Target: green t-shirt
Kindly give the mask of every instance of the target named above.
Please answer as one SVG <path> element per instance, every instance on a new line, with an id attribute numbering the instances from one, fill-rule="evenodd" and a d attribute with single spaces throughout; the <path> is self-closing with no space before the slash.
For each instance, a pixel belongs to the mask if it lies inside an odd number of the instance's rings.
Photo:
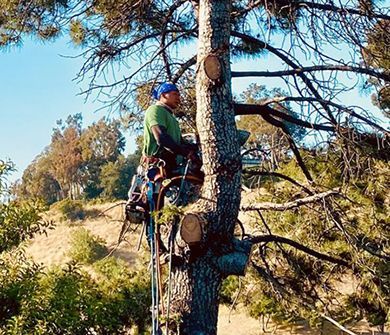
<path id="1" fill-rule="evenodd" d="M 152 132 L 151 127 L 156 125 L 163 126 L 166 130 L 168 135 L 179 145 L 181 141 L 181 133 L 178 121 L 176 119 L 167 109 L 162 106 L 156 105 L 152 105 L 147 109 L 145 113 L 144 126 L 144 140 L 143 153 L 147 156 L 157 156 L 158 158 L 159 147 L 154 137 Z"/>

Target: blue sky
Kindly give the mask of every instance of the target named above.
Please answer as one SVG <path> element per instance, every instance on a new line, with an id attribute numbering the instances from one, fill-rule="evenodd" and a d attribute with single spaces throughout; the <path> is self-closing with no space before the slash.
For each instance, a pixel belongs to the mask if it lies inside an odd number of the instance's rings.
<path id="1" fill-rule="evenodd" d="M 19 177 L 27 166 L 50 142 L 52 130 L 56 125 L 56 120 L 66 118 L 69 114 L 82 113 L 85 126 L 104 116 L 104 111 L 94 112 L 101 106 L 96 103 L 89 102 L 85 103 L 84 98 L 77 95 L 80 90 L 80 86 L 72 80 L 82 64 L 81 59 L 71 59 L 62 57 L 61 55 L 76 55 L 78 51 L 68 44 L 64 38 L 52 43 L 43 43 L 26 39 L 23 46 L 0 53 L 0 159 L 10 159 L 16 164 L 17 172 L 12 175 L 10 179 L 14 180 Z"/>
<path id="2" fill-rule="evenodd" d="M 84 121 L 84 127 L 103 117 L 107 111 L 95 111 L 103 106 L 96 102 L 85 102 L 83 96 L 78 96 L 81 86 L 73 80 L 82 64 L 82 59 L 75 59 L 65 58 L 60 55 L 75 56 L 80 50 L 75 49 L 65 37 L 51 43 L 44 43 L 33 40 L 26 40 L 23 46 L 0 52 L 0 159 L 11 159 L 16 165 L 17 171 L 8 180 L 13 181 L 20 177 L 27 166 L 50 142 L 52 129 L 56 124 L 56 120 L 66 118 L 69 114 L 82 113 Z M 281 85 L 282 81 L 274 79 L 260 80 L 252 78 L 242 78 L 233 80 L 233 90 L 237 92 L 242 91 L 252 82 L 269 85 L 273 87 Z M 265 57 L 260 60 L 254 60 L 246 62 L 238 67 L 233 65 L 233 70 L 249 70 L 264 68 L 264 63 L 269 71 L 279 65 Z M 355 93 L 349 93 L 343 97 L 342 104 L 359 104 L 373 110 L 369 97 Z M 127 136 L 127 154 L 132 150 L 132 139 Z"/>

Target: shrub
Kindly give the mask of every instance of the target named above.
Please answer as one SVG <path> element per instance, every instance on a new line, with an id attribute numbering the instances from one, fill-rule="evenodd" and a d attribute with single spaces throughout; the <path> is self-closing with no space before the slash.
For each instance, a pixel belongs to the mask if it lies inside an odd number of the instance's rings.
<path id="1" fill-rule="evenodd" d="M 222 286 L 220 292 L 220 302 L 224 304 L 232 304 L 239 289 L 239 279 L 237 276 L 231 275 L 232 276 L 228 276 L 222 283 Z"/>
<path id="2" fill-rule="evenodd" d="M 0 253 L 0 334 L 2 334 L 1 329 L 6 320 L 17 314 L 23 304 L 23 300 L 27 300 L 31 298 L 31 295 L 36 285 L 37 278 L 41 275 L 42 268 L 28 259 L 27 259 L 22 249 L 16 248 L 9 252 L 4 252 Z"/>
<path id="3" fill-rule="evenodd" d="M 108 277 L 101 279 L 94 279 L 87 273 L 80 270 L 76 265 L 71 263 L 64 269 L 56 268 L 46 273 L 26 271 L 23 259 L 21 264 L 13 267 L 16 280 L 0 281 L 0 297 L 5 297 L 0 305 L 2 307 L 4 302 L 3 314 L 0 319 L 0 334 L 43 334 L 47 335 L 64 334 L 123 334 L 124 330 L 136 325 L 140 331 L 145 330 L 150 322 L 149 313 L 150 300 L 149 283 L 145 274 L 135 274 L 129 273 L 129 279 L 120 283 Z M 16 306 L 10 310 L 11 302 Z"/>
<path id="4" fill-rule="evenodd" d="M 131 273 L 123 262 L 111 259 L 101 263 L 101 277 L 93 278 L 87 273 L 80 270 L 73 261 L 63 269 L 58 268 L 48 271 L 27 258 L 22 248 L 19 247 L 20 243 L 45 228 L 41 222 L 40 207 L 31 202 L 11 202 L 0 206 L 0 334 L 30 335 L 87 334 L 123 334 L 132 326 L 137 326 L 141 333 L 150 325 L 149 307 L 151 299 L 150 294 L 150 285 L 146 273 Z M 105 248 L 99 243 L 103 242 L 84 229 L 74 233 L 74 247 L 80 254 L 87 253 L 90 260 L 100 255 Z M 0 159 L 0 197 L 6 191 L 3 179 L 5 168 Z M 110 276 L 110 271 L 114 271 L 114 276 Z"/>
<path id="5" fill-rule="evenodd" d="M 105 245 L 104 246 L 105 241 L 98 237 L 93 235 L 91 232 L 84 228 L 79 228 L 72 233 L 70 242 L 71 246 L 70 250 L 69 255 L 72 259 L 78 262 L 86 264 L 90 264 L 103 257 L 107 254 L 108 251 Z"/>
<path id="6" fill-rule="evenodd" d="M 46 221 L 42 219 L 41 212 L 44 208 L 42 203 L 38 201 L 12 201 L 6 204 L 0 203 L 0 252 L 12 249 L 12 248 L 17 246 L 22 242 L 32 237 L 36 234 L 43 233 L 47 230 L 53 228 L 53 223 L 50 221 Z"/>
<path id="7" fill-rule="evenodd" d="M 65 219 L 67 219 L 71 221 L 77 220 L 81 220 L 85 218 L 85 212 L 83 208 L 83 205 L 81 201 L 68 199 L 65 199 L 57 203 L 55 207 L 58 209 Z"/>
<path id="8" fill-rule="evenodd" d="M 93 266 L 96 272 L 101 275 L 115 279 L 130 278 L 130 271 L 125 261 L 122 260 L 115 257 L 111 257 L 104 258 L 95 262 Z"/>

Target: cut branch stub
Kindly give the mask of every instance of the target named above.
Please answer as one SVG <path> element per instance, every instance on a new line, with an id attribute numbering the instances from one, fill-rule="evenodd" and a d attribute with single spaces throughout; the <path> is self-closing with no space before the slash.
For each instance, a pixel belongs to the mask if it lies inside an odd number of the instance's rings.
<path id="1" fill-rule="evenodd" d="M 221 65 L 219 60 L 217 56 L 213 55 L 208 55 L 204 60 L 203 64 L 205 73 L 209 79 L 214 81 L 220 78 L 221 74 Z"/>
<path id="2" fill-rule="evenodd" d="M 183 217 L 180 224 L 180 234 L 183 240 L 189 245 L 193 245 L 198 243 L 201 241 L 204 234 L 204 228 L 207 222 L 203 215 L 200 213 L 195 213 L 186 213 Z"/>

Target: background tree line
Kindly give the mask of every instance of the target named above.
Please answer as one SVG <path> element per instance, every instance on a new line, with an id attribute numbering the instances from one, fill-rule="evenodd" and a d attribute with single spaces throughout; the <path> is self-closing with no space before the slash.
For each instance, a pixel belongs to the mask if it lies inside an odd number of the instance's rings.
<path id="1" fill-rule="evenodd" d="M 123 154 L 125 140 L 121 130 L 120 122 L 115 120 L 109 121 L 103 118 L 84 129 L 82 125 L 82 117 L 80 113 L 68 117 L 65 121 L 59 120 L 52 134 L 51 142 L 45 149 L 25 170 L 21 179 L 13 188 L 13 193 L 20 199 L 40 198 L 49 204 L 66 198 L 73 199 L 90 199 L 98 197 L 117 198 L 125 199 L 131 178 L 139 162 L 140 149 L 126 158 Z"/>

